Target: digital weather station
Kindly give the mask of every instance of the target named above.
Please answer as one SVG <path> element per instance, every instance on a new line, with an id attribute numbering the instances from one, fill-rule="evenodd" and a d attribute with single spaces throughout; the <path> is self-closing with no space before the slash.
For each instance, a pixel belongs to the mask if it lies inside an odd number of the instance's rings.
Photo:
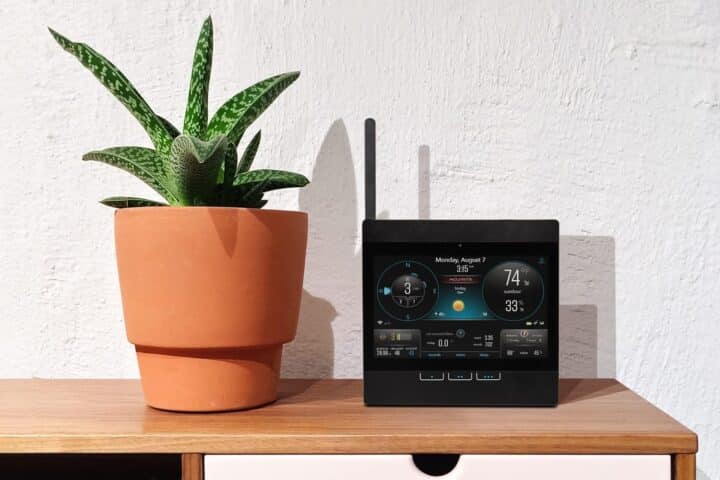
<path id="1" fill-rule="evenodd" d="M 375 220 L 375 121 L 369 118 L 365 124 L 365 148 L 366 218 L 363 224 L 364 397 L 367 405 L 457 405 L 552 406 L 557 404 L 558 368 L 558 251 L 559 226 L 556 220 Z"/>

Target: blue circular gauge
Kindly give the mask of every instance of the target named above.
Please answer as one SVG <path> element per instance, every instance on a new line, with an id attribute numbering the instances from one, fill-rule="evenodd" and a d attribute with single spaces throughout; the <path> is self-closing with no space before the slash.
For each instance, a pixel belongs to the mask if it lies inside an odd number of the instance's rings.
<path id="1" fill-rule="evenodd" d="M 397 320 L 410 321 L 418 320 L 428 314 L 436 304 L 438 297 L 438 281 L 433 272 L 426 266 L 419 262 L 407 260 L 395 263 L 386 268 L 380 276 L 377 287 L 377 296 L 380 307 L 390 316 Z"/>

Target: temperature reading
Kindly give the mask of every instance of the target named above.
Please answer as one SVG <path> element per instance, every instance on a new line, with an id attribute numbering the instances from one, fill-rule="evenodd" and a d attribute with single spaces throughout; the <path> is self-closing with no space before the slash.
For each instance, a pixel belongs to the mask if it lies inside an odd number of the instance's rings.
<path id="1" fill-rule="evenodd" d="M 520 273 L 519 269 L 504 269 L 507 275 L 505 286 L 510 286 L 510 283 L 512 283 L 516 286 L 520 286 Z"/>
<path id="2" fill-rule="evenodd" d="M 521 261 L 507 261 L 492 268 L 485 276 L 483 290 L 484 298 L 489 310 L 503 320 L 512 321 L 518 321 L 525 320 L 536 312 L 540 307 L 544 298 L 544 286 L 542 278 L 537 269 Z"/>

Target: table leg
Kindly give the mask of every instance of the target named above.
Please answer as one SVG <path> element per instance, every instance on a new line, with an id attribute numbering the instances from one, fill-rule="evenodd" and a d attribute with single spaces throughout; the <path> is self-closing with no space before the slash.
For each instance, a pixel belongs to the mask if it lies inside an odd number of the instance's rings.
<path id="1" fill-rule="evenodd" d="M 182 468 L 182 480 L 203 480 L 204 476 L 203 465 L 203 454 L 182 454 L 181 460 Z"/>
<path id="2" fill-rule="evenodd" d="M 696 476 L 696 454 L 673 454 L 672 469 L 673 469 L 672 476 L 672 480 L 695 480 Z"/>

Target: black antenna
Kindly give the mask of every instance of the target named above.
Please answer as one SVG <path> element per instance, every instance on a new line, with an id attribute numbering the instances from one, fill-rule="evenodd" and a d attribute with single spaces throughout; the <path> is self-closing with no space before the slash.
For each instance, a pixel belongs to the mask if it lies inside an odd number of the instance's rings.
<path id="1" fill-rule="evenodd" d="M 365 218 L 371 220 L 376 218 L 376 135 L 375 120 L 371 118 L 365 119 Z"/>

